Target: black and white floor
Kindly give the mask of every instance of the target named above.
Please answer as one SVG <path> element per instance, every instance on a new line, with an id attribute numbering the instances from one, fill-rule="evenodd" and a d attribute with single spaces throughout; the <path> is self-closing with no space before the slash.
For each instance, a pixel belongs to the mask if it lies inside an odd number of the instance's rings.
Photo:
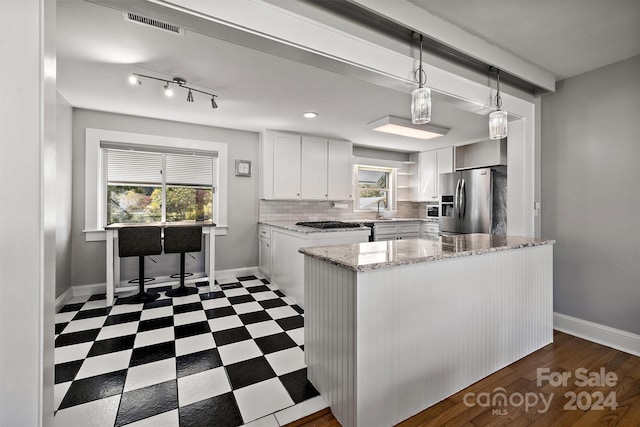
<path id="1" fill-rule="evenodd" d="M 104 295 L 75 297 L 56 314 L 55 364 L 55 427 L 94 426 L 143 426 L 164 427 L 229 426 L 278 427 L 327 407 L 326 403 L 307 379 L 304 358 L 303 310 L 264 279 L 248 276 L 219 281 L 211 289 L 208 282 L 199 283 L 199 294 L 171 299 L 165 296 L 151 303 L 134 305 L 116 304 L 108 308 Z"/>

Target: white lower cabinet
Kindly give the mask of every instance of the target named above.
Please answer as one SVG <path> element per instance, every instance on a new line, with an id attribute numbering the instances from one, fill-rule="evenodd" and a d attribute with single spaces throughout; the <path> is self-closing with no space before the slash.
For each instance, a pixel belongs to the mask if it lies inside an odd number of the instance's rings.
<path id="1" fill-rule="evenodd" d="M 421 229 L 420 237 L 424 239 L 437 240 L 439 239 L 439 226 L 438 222 L 426 222 L 422 224 Z"/>
<path id="2" fill-rule="evenodd" d="M 271 233 L 271 227 L 263 225 L 259 225 L 259 271 L 263 274 L 268 278 L 271 278 L 272 260 Z"/>
<path id="3" fill-rule="evenodd" d="M 359 229 L 353 230 L 310 233 L 303 233 L 272 227 L 271 240 L 272 245 L 271 250 L 271 274 L 270 279 L 271 283 L 279 288 L 283 293 L 297 304 L 304 307 L 304 256 L 297 251 L 302 247 L 336 245 L 367 242 L 370 233 L 369 229 Z"/>
<path id="4" fill-rule="evenodd" d="M 374 226 L 373 233 L 374 241 L 397 240 L 411 238 L 420 238 L 420 222 L 416 221 L 414 222 L 406 222 L 393 224 L 383 223 L 375 223 Z"/>

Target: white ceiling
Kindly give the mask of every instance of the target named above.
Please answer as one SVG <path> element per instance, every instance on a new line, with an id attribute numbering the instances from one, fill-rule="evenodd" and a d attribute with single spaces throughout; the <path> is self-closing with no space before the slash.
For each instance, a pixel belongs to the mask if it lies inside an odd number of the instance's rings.
<path id="1" fill-rule="evenodd" d="M 558 80 L 586 72 L 640 54 L 640 0 L 424 0 L 407 0 L 422 9 L 554 74 Z"/>
<path id="2" fill-rule="evenodd" d="M 83 108 L 259 132 L 265 128 L 309 133 L 352 140 L 355 144 L 407 152 L 422 151 L 440 146 L 487 137 L 487 111 L 473 112 L 477 106 L 434 92 L 432 124 L 452 128 L 447 136 L 428 141 L 392 136 L 369 130 L 366 124 L 387 115 L 409 118 L 410 94 L 386 88 L 189 31 L 179 36 L 125 21 L 122 12 L 84 1 L 58 0 L 57 29 L 57 76 L 58 90 L 73 107 Z M 187 92 L 179 89 L 171 99 L 162 94 L 162 82 L 143 80 L 142 86 L 131 86 L 126 80 L 132 72 L 170 79 L 176 76 L 186 79 L 188 85 L 217 94 L 218 109 L 211 110 L 209 97 L 194 92 L 195 103 L 186 103 Z M 302 118 L 304 111 L 316 111 L 320 116 L 312 120 Z"/>
<path id="3" fill-rule="evenodd" d="M 74 107 L 258 132 L 264 129 L 275 129 L 315 134 L 351 140 L 358 145 L 410 152 L 427 150 L 441 146 L 477 140 L 487 136 L 487 110 L 443 94 L 433 93 L 433 124 L 451 128 L 447 136 L 428 141 L 392 136 L 371 131 L 366 124 L 387 115 L 409 117 L 410 93 L 383 87 L 190 31 L 180 36 L 125 21 L 121 11 L 80 0 L 57 0 L 57 90 Z M 430 12 L 481 36 L 504 38 L 503 47 L 560 76 L 570 75 L 620 59 L 639 47 L 626 37 L 619 40 L 620 49 L 606 49 L 605 36 L 598 32 L 611 26 L 625 29 L 629 19 L 627 15 L 620 17 L 617 8 L 619 2 L 628 14 L 637 10 L 638 0 L 617 0 L 610 2 L 595 0 L 546 0 L 535 2 L 524 0 L 485 0 L 481 2 L 461 0 L 411 0 Z M 130 86 L 126 78 L 133 72 L 165 78 L 183 77 L 189 86 L 218 94 L 218 109 L 212 111 L 208 97 L 194 93 L 195 103 L 186 103 L 187 92 L 178 91 L 172 99 L 162 95 L 162 82 L 144 81 L 143 86 Z M 607 14 L 594 6 L 586 12 L 575 4 L 615 4 Z M 316 111 L 320 116 L 312 120 L 302 118 L 304 111 Z M 569 11 L 552 5 L 568 3 L 579 9 Z M 596 12 L 604 16 L 597 25 L 590 21 Z M 491 11 L 497 9 L 501 12 L 495 20 Z M 583 48 L 581 43 L 588 43 L 593 49 Z"/>

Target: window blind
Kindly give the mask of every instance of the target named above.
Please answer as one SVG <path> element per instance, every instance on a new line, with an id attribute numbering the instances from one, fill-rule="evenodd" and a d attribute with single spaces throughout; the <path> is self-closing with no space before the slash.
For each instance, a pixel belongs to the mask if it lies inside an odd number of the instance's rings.
<path id="1" fill-rule="evenodd" d="M 107 179 L 109 183 L 132 184 L 162 184 L 162 154 L 158 153 L 126 150 L 127 151 L 107 149 Z"/>
<path id="2" fill-rule="evenodd" d="M 166 154 L 166 185 L 173 185 L 200 186 L 205 186 L 209 187 L 213 186 L 213 157 L 207 156 L 180 154 Z"/>

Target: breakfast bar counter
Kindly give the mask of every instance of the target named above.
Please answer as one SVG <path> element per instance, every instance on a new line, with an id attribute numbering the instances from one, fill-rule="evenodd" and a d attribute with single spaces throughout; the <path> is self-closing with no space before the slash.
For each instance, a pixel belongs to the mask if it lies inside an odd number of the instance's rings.
<path id="1" fill-rule="evenodd" d="M 329 403 L 334 414 L 344 427 L 395 425 L 523 357 L 552 342 L 553 240 L 480 234 L 440 236 L 438 241 L 413 239 L 306 248 L 299 249 L 304 256 L 305 354 L 309 379 Z"/>
<path id="2" fill-rule="evenodd" d="M 205 239 L 204 247 L 205 257 L 205 273 L 210 283 L 214 283 L 215 259 L 215 234 L 214 229 L 216 225 L 213 221 L 180 221 L 178 222 L 123 223 L 117 223 L 111 224 L 105 227 L 107 233 L 106 240 L 106 299 L 108 305 L 113 305 L 116 291 L 120 283 L 120 261 L 117 242 L 118 234 L 118 230 L 124 227 L 149 226 L 155 226 L 163 228 L 177 226 L 198 226 L 202 227 L 202 233 Z"/>

